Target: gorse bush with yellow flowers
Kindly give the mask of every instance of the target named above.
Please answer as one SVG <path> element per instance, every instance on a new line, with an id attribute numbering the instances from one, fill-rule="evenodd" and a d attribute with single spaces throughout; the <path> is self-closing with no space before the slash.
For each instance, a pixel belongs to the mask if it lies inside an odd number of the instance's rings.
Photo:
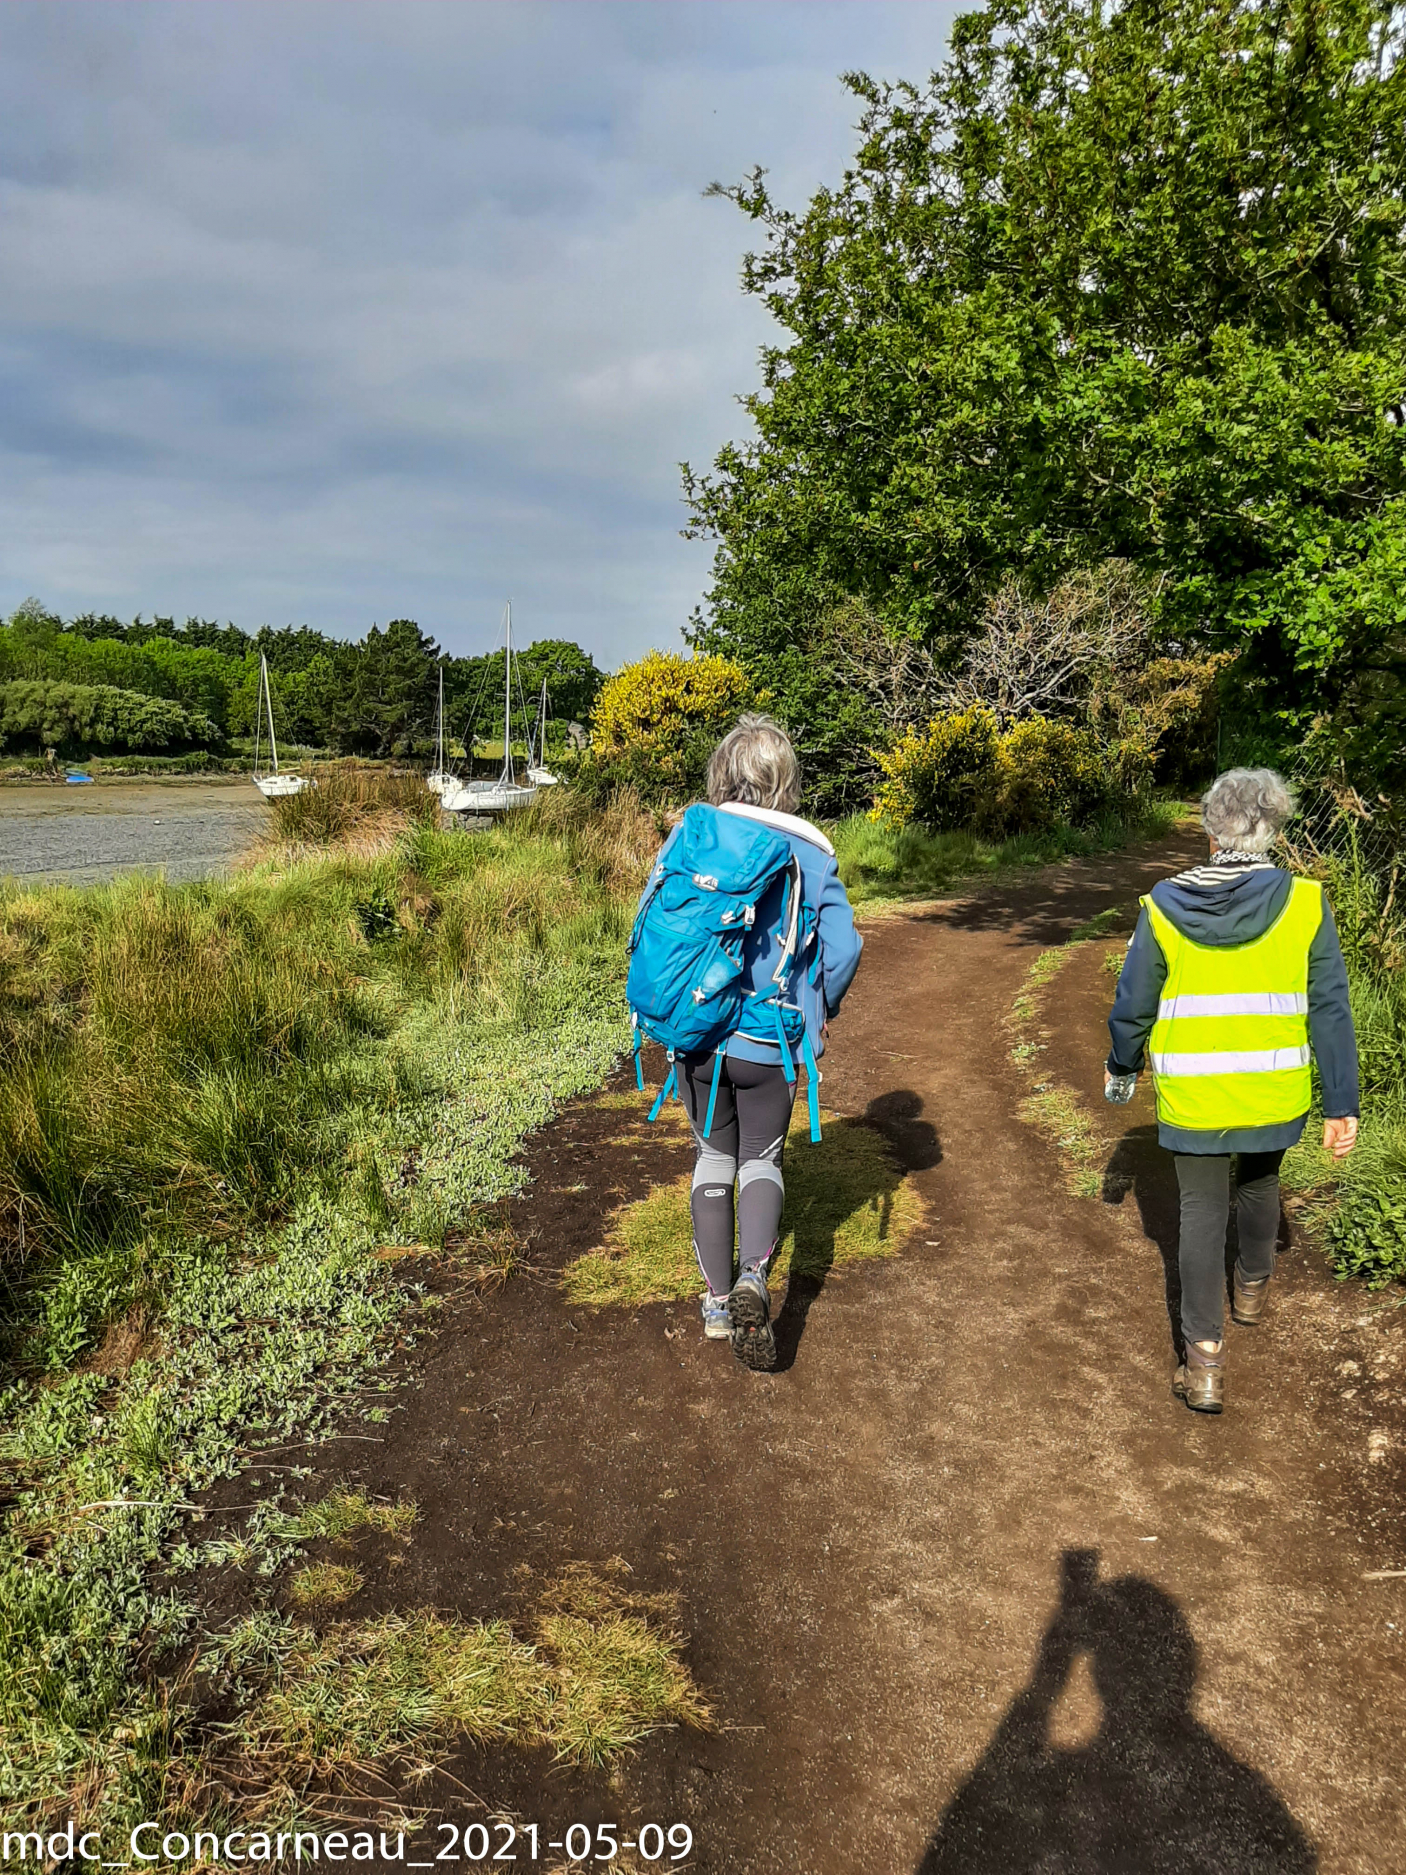
<path id="1" fill-rule="evenodd" d="M 1135 805 L 1145 794 L 1151 779 L 1151 763 L 1138 749 L 1108 746 L 1089 728 L 1038 716 L 1025 717 L 1002 732 L 994 712 L 975 704 L 968 709 L 939 716 L 922 729 L 911 729 L 879 759 L 884 778 L 876 796 L 873 818 L 901 826 L 917 821 L 939 831 L 970 828 L 989 837 L 1041 831 L 1060 824 L 1078 825 Z"/>
<path id="2" fill-rule="evenodd" d="M 586 757 L 565 766 L 572 782 L 591 797 L 602 798 L 622 786 L 632 787 L 647 801 L 684 801 L 702 792 L 708 758 L 717 742 L 755 700 L 749 677 L 737 664 L 722 656 L 693 656 L 655 651 L 624 667 L 605 683 L 592 714 L 592 745 Z"/>

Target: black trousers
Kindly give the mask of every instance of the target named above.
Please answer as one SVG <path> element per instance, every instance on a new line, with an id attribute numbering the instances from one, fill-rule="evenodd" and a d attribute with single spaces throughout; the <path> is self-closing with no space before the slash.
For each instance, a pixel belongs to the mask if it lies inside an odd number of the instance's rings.
<path id="1" fill-rule="evenodd" d="M 1180 1234 L 1181 1320 L 1186 1341 L 1220 1341 L 1223 1335 L 1225 1296 L 1225 1253 L 1231 1190 L 1231 1155 L 1175 1155 L 1180 1194 Z M 1238 1225 L 1238 1266 L 1245 1279 L 1256 1280 L 1272 1274 L 1280 1216 L 1279 1171 L 1283 1150 L 1238 1156 L 1235 1185 Z"/>
<path id="2" fill-rule="evenodd" d="M 710 1292 L 725 1294 L 733 1284 L 735 1227 L 739 1264 L 742 1270 L 764 1267 L 775 1249 L 784 1199 L 782 1162 L 796 1086 L 787 1082 L 782 1066 L 722 1057 L 711 1131 L 704 1136 L 716 1057 L 681 1057 L 680 1091 L 694 1134 L 696 1155 L 691 1204 L 695 1255 Z"/>

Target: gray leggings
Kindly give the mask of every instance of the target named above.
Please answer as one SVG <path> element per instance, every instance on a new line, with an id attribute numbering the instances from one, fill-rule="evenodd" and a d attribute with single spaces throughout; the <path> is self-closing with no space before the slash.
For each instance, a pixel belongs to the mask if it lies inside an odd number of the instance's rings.
<path id="1" fill-rule="evenodd" d="M 693 1130 L 697 1155 L 692 1183 L 691 1207 L 695 1255 L 710 1292 L 724 1295 L 733 1285 L 734 1181 L 737 1187 L 736 1219 L 739 1265 L 743 1271 L 763 1266 L 775 1250 L 784 1198 L 782 1159 L 796 1089 L 779 1066 L 723 1057 L 710 1133 L 705 1141 L 703 1132 L 713 1080 L 715 1056 L 682 1058 L 679 1089 Z"/>
<path id="2" fill-rule="evenodd" d="M 1225 1292 L 1225 1253 L 1230 1201 L 1230 1155 L 1177 1155 L 1175 1159 L 1180 1190 L 1180 1235 L 1181 1321 L 1185 1341 L 1219 1341 L 1223 1336 Z M 1272 1274 L 1280 1215 L 1279 1170 L 1283 1151 L 1239 1155 L 1236 1176 L 1238 1231 L 1238 1266 L 1244 1278 L 1254 1281 Z"/>

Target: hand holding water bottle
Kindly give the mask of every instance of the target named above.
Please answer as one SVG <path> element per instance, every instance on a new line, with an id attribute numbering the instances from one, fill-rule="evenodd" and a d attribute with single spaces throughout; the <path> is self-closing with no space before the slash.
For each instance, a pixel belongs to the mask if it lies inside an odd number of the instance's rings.
<path id="1" fill-rule="evenodd" d="M 1122 1106 L 1129 1103 L 1136 1088 L 1138 1077 L 1136 1073 L 1116 1075 L 1105 1069 L 1105 1098 L 1109 1103 Z"/>

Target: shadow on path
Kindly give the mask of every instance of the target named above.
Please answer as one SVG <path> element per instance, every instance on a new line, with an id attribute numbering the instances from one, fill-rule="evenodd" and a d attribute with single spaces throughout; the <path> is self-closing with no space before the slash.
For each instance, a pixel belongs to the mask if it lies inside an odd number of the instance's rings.
<path id="1" fill-rule="evenodd" d="M 1312 1875 L 1318 1860 L 1312 1844 L 1264 1776 L 1236 1759 L 1191 1713 L 1198 1649 L 1178 1604 L 1152 1583 L 1135 1575 L 1099 1583 L 1097 1551 L 1069 1550 L 1063 1554 L 1063 1598 L 1043 1637 L 1030 1684 L 1015 1700 L 983 1758 L 947 1809 L 918 1867 L 917 1875 L 1187 1875 Z M 1080 1654 L 1087 1656 L 1102 1712 L 1095 1735 L 1083 1745 L 1064 1750 L 1050 1741 L 1051 1717 Z"/>
<path id="2" fill-rule="evenodd" d="M 798 1174 L 796 1155 L 827 1150 L 802 1144 L 787 1149 L 787 1222 L 796 1232 L 784 1299 L 773 1324 L 777 1350 L 776 1372 L 784 1372 L 793 1367 L 811 1306 L 820 1293 L 834 1263 L 836 1231 L 861 1208 L 875 1212 L 879 1237 L 887 1240 L 895 1193 L 909 1174 L 940 1164 L 942 1153 L 937 1131 L 922 1115 L 923 1099 L 911 1090 L 893 1090 L 870 1101 L 862 1118 L 831 1121 L 826 1128 L 832 1173 L 814 1182 Z M 844 1134 L 849 1133 L 854 1150 L 844 1151 Z"/>
<path id="3" fill-rule="evenodd" d="M 1180 1320 L 1181 1289 L 1179 1268 L 1180 1197 L 1174 1155 L 1158 1144 L 1157 1127 L 1153 1124 L 1132 1128 L 1118 1141 L 1104 1169 L 1101 1195 L 1104 1202 L 1120 1206 L 1130 1192 L 1136 1204 L 1144 1236 L 1156 1246 L 1162 1261 L 1167 1311 L 1172 1342 L 1179 1361 L 1183 1354 Z M 1237 1251 L 1236 1216 L 1233 1193 L 1225 1259 L 1227 1296 Z M 1281 1254 L 1289 1242 L 1288 1226 L 1281 1212 L 1278 1249 Z"/>

